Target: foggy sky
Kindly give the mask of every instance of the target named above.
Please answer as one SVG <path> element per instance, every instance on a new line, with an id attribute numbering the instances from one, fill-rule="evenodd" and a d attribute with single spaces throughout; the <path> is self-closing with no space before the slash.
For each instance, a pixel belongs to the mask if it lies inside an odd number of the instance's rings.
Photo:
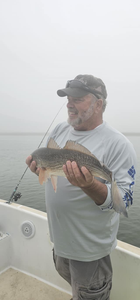
<path id="1" fill-rule="evenodd" d="M 91 74 L 101 78 L 106 85 L 108 93 L 107 103 L 108 103 L 103 119 L 122 132 L 140 132 L 140 16 L 140 0 L 121 0 L 116 1 L 108 0 L 85 0 L 73 0 L 69 1 L 65 0 L 0 0 L 0 109 L 0 132 L 45 132 L 60 108 L 67 99 L 58 97 L 56 93 L 57 89 L 65 87 L 66 81 L 72 79 L 79 74 Z M 63 107 L 52 128 L 59 122 L 67 120 L 67 109 Z"/>

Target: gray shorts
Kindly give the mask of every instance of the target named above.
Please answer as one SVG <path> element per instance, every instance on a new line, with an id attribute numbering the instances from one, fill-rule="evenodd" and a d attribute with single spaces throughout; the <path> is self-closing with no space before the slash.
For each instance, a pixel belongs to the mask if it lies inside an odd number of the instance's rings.
<path id="1" fill-rule="evenodd" d="M 110 293 L 112 285 L 112 267 L 110 257 L 109 255 L 105 257 L 95 261 L 87 262 L 78 261 L 64 258 L 58 256 L 53 252 L 53 256 L 56 269 L 60 275 L 62 277 L 71 285 L 72 289 L 73 300 L 110 300 Z"/>

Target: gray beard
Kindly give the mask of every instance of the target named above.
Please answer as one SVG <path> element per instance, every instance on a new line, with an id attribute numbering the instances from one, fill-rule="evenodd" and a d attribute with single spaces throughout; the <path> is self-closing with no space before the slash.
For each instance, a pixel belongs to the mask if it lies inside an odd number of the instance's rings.
<path id="1" fill-rule="evenodd" d="M 81 117 L 78 117 L 74 120 L 70 120 L 70 118 L 68 118 L 68 122 L 71 126 L 75 127 L 73 126 L 79 125 L 84 122 L 88 120 L 92 115 L 94 110 L 94 103 L 92 103 L 88 110 L 84 113 L 83 114 Z"/>
<path id="2" fill-rule="evenodd" d="M 75 127 L 73 126 L 80 125 L 82 123 L 82 119 L 80 117 L 76 117 L 78 118 L 74 120 L 70 120 L 70 118 L 68 118 L 68 122 L 71 126 Z"/>

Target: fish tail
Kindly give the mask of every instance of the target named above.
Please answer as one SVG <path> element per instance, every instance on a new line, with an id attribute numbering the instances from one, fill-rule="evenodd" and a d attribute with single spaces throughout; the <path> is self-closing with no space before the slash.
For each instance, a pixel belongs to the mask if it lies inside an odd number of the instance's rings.
<path id="1" fill-rule="evenodd" d="M 116 212 L 121 214 L 122 212 L 124 216 L 127 217 L 128 217 L 128 214 L 123 200 L 119 191 L 118 187 L 116 183 L 116 181 L 112 180 L 111 191 L 112 193 L 113 207 Z"/>

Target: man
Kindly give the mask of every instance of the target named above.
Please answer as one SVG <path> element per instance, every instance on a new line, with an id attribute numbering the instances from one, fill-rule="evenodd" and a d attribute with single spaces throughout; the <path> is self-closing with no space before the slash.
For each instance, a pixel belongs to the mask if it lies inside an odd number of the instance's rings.
<path id="1" fill-rule="evenodd" d="M 84 299 L 98 299 L 109 300 L 112 283 L 112 268 L 109 254 L 116 246 L 116 239 L 119 223 L 119 214 L 114 211 L 111 196 L 111 186 L 109 182 L 93 177 L 87 169 L 83 166 L 80 170 L 75 162 L 67 161 L 63 168 L 66 178 L 62 177 L 58 177 L 57 193 L 54 193 L 50 180 L 46 183 L 46 202 L 50 233 L 51 239 L 54 244 L 54 260 L 56 268 L 60 275 L 71 284 L 72 290 L 73 300 Z M 56 141 L 59 146 L 63 148 L 67 140 L 73 140 L 83 145 L 111 170 L 113 173 L 126 207 L 132 204 L 133 198 L 133 193 L 136 159 L 134 150 L 130 142 L 120 133 L 103 121 L 103 115 L 106 105 L 106 99 L 107 95 L 106 88 L 102 80 L 91 75 L 78 75 L 75 79 L 67 82 L 66 88 L 57 91 L 58 96 L 62 97 L 67 96 L 68 122 L 60 124 L 54 129 L 50 136 Z M 31 157 L 27 157 L 27 163 L 32 171 L 38 175 L 39 171 L 33 161 L 30 165 Z"/>

